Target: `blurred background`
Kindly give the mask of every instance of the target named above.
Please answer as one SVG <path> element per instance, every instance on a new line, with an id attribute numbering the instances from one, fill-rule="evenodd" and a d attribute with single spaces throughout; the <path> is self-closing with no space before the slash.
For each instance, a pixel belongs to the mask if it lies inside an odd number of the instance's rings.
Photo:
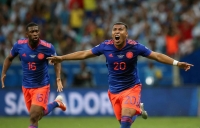
<path id="1" fill-rule="evenodd" d="M 0 0 L 0 70 L 1 72 L 4 59 L 8 55 L 13 44 L 20 38 L 25 38 L 25 26 L 30 22 L 34 22 L 40 25 L 41 33 L 41 39 L 45 40 L 53 44 L 56 49 L 58 55 L 66 54 L 80 50 L 90 49 L 105 40 L 111 38 L 111 31 L 113 23 L 120 21 L 125 22 L 128 26 L 129 38 L 137 41 L 154 51 L 163 53 L 176 59 L 181 61 L 185 61 L 194 65 L 191 70 L 186 72 L 174 66 L 166 65 L 155 62 L 142 57 L 138 58 L 138 69 L 140 78 L 143 85 L 142 96 L 142 100 L 150 116 L 188 116 L 195 117 L 200 116 L 200 56 L 200 0 L 105 0 L 13 0 Z M 70 61 L 62 63 L 62 80 L 65 87 L 64 92 L 60 94 L 63 95 L 68 106 L 68 110 L 64 113 L 57 110 L 50 115 L 62 116 L 113 116 L 113 112 L 107 97 L 107 91 L 108 87 L 107 78 L 107 70 L 104 55 L 93 59 L 89 59 L 84 61 Z M 0 116 L 22 116 L 29 115 L 23 101 L 23 96 L 21 92 L 21 86 L 22 72 L 20 62 L 17 56 L 12 65 L 8 71 L 5 83 L 6 89 L 0 89 Z M 50 101 L 53 101 L 57 94 L 56 90 L 54 69 L 50 65 L 49 72 L 51 79 L 51 88 Z"/>

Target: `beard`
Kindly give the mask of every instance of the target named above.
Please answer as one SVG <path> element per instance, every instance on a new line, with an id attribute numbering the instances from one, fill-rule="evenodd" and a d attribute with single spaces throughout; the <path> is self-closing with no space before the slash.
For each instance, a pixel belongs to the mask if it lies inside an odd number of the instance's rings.
<path id="1" fill-rule="evenodd" d="M 37 40 L 33 39 L 30 39 L 30 44 L 34 47 L 36 47 L 37 46 L 39 42 L 39 37 Z"/>
<path id="2" fill-rule="evenodd" d="M 38 44 L 39 40 L 39 38 L 36 40 L 33 39 L 32 41 L 34 44 Z"/>

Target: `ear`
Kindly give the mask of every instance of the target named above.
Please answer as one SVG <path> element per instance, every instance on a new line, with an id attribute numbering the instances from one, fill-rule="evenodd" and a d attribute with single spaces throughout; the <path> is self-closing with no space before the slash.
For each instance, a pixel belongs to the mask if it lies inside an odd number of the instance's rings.
<path id="1" fill-rule="evenodd" d="M 26 32 L 25 35 L 28 39 L 28 32 Z"/>
<path id="2" fill-rule="evenodd" d="M 128 38 L 128 31 L 126 34 L 126 38 Z"/>

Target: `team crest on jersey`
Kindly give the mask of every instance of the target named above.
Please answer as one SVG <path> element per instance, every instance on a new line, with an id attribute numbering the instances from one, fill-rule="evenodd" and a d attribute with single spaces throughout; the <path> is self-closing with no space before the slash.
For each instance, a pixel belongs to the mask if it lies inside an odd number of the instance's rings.
<path id="1" fill-rule="evenodd" d="M 125 55 L 118 55 L 117 54 L 118 58 L 122 59 L 124 56 Z"/>
<path id="2" fill-rule="evenodd" d="M 133 58 L 133 53 L 131 52 L 127 52 L 126 55 L 127 58 L 129 59 Z"/>
<path id="3" fill-rule="evenodd" d="M 38 59 L 40 59 L 40 60 L 44 58 L 44 54 L 43 53 L 39 53 L 38 55 Z"/>
<path id="4" fill-rule="evenodd" d="M 32 58 L 35 58 L 36 55 L 28 55 Z"/>

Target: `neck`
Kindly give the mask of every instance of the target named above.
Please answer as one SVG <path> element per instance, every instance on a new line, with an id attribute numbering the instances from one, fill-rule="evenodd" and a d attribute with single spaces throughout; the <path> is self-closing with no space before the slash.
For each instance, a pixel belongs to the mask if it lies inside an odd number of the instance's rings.
<path id="1" fill-rule="evenodd" d="M 124 42 L 119 45 L 115 46 L 117 45 L 114 46 L 118 49 L 122 49 L 126 44 L 126 39 Z"/>
<path id="2" fill-rule="evenodd" d="M 38 46 L 39 42 L 39 39 L 37 42 L 32 40 L 29 40 L 29 44 L 31 47 L 32 48 L 36 48 Z"/>

